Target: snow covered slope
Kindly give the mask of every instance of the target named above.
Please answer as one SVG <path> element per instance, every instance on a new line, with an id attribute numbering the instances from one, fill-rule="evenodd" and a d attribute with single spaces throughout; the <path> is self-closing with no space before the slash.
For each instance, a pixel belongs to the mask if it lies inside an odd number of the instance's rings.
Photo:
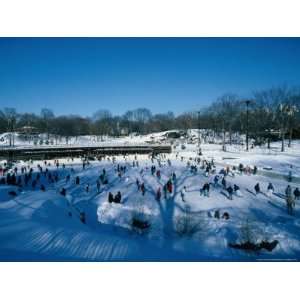
<path id="1" fill-rule="evenodd" d="M 53 174 L 57 173 L 60 180 L 56 183 L 49 183 L 46 177 L 42 176 L 41 181 L 46 187 L 46 192 L 39 191 L 39 184 L 34 190 L 30 185 L 21 191 L 13 187 L 0 186 L 0 260 L 40 260 L 63 261 L 68 260 L 125 261 L 216 260 L 300 259 L 299 217 L 300 203 L 296 202 L 295 216 L 288 216 L 283 196 L 287 182 L 280 179 L 272 179 L 276 193 L 268 197 L 265 193 L 270 178 L 265 176 L 244 175 L 228 176 L 227 180 L 228 184 L 239 184 L 242 197 L 234 196 L 234 200 L 229 200 L 226 193 L 220 186 L 212 187 L 209 198 L 200 195 L 199 191 L 205 182 L 211 182 L 214 176 L 206 177 L 201 169 L 194 175 L 187 166 L 192 149 L 187 149 L 180 152 L 177 160 L 175 152 L 162 159 L 160 168 L 156 159 L 154 163 L 161 171 L 161 178 L 151 175 L 150 168 L 152 163 L 147 156 L 138 156 L 139 167 L 132 167 L 133 156 L 117 157 L 116 165 L 107 160 L 99 162 L 95 160 L 83 170 L 79 160 L 59 160 L 66 164 L 66 168 L 56 169 L 53 164 L 49 169 Z M 271 252 L 249 253 L 228 247 L 229 243 L 239 242 L 243 237 L 243 230 L 249 223 L 249 229 L 257 239 L 278 240 L 280 244 Z M 191 236 L 179 234 L 177 226 L 179 218 L 183 216 L 188 209 L 190 216 L 194 216 L 199 224 L 199 230 Z M 132 230 L 132 216 L 141 211 L 152 224 L 147 234 L 141 235 Z M 174 171 L 177 177 L 173 193 L 159 202 L 155 198 L 156 190 L 164 185 Z M 109 183 L 101 186 L 101 192 L 97 194 L 96 181 L 105 167 Z M 120 190 L 122 195 L 122 204 L 107 203 L 108 191 L 115 195 Z M 117 163 L 127 167 L 127 171 L 120 179 L 116 171 Z M 221 216 L 226 211 L 230 216 L 229 220 L 214 218 L 214 212 L 219 209 Z M 146 192 L 143 197 L 136 185 L 136 179 L 145 184 Z M 263 194 L 253 195 L 253 187 L 259 181 Z M 86 213 L 86 224 L 80 223 L 79 212 Z M 57 192 L 63 187 L 67 189 L 67 197 L 62 196 Z M 74 185 L 74 176 L 80 176 L 81 185 Z M 181 199 L 180 193 L 186 186 L 185 203 Z M 15 198 L 7 193 L 12 189 L 18 194 Z M 31 165 L 36 172 L 38 163 L 44 164 L 38 161 Z M 71 179 L 68 183 L 64 177 L 70 173 Z M 170 167 L 166 161 L 167 157 L 172 161 Z M 90 184 L 89 192 L 86 191 L 86 184 Z M 292 183 L 293 189 L 300 184 Z M 217 165 L 217 172 L 223 166 Z M 21 162 L 18 166 L 27 165 Z"/>

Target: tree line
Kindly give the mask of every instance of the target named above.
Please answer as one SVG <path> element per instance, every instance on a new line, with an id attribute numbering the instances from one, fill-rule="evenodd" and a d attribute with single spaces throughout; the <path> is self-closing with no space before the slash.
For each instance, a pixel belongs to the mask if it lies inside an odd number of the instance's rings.
<path id="1" fill-rule="evenodd" d="M 197 111 L 185 112 L 175 116 L 173 112 L 154 114 L 147 108 L 140 108 L 128 111 L 122 115 L 113 115 L 109 110 L 101 109 L 97 111 L 90 117 L 84 117 L 76 115 L 55 116 L 52 110 L 45 108 L 41 110 L 40 114 L 28 113 L 19 113 L 13 108 L 5 108 L 0 111 L 0 132 L 6 132 L 19 131 L 25 128 L 50 135 L 65 136 L 93 135 L 100 136 L 108 135 L 115 136 L 126 135 L 134 133 L 141 134 L 177 129 L 187 130 L 193 128 L 209 129 L 213 132 L 222 136 L 224 144 L 231 143 L 233 133 L 247 134 L 258 143 L 269 143 L 274 139 L 289 139 L 288 147 L 294 137 L 300 137 L 300 88 L 277 87 L 254 92 L 250 99 L 244 99 L 235 94 L 229 93 L 222 95 L 208 106 Z"/>

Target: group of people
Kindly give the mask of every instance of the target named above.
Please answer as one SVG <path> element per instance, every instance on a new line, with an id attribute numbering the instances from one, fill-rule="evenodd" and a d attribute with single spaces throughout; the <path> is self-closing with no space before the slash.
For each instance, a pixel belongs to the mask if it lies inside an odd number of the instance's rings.
<path id="1" fill-rule="evenodd" d="M 121 193 L 119 190 L 115 196 L 110 192 L 109 191 L 108 198 L 108 202 L 111 203 L 116 203 L 120 204 L 121 203 L 122 195 L 121 197 Z"/>
<path id="2" fill-rule="evenodd" d="M 293 192 L 291 185 L 288 185 L 285 190 L 285 197 L 287 209 L 288 214 L 292 215 L 293 213 L 296 202 L 296 201 L 300 200 L 300 191 L 298 187 L 295 188 Z M 274 187 L 272 183 L 269 183 L 267 187 L 267 194 L 269 197 L 275 192 Z M 255 193 L 257 194 L 261 193 L 261 190 L 260 185 L 258 182 L 254 187 Z"/>
<path id="3" fill-rule="evenodd" d="M 0 184 L 14 185 L 22 189 L 31 186 L 32 189 L 36 189 L 39 185 L 41 191 L 46 191 L 45 183 L 51 184 L 59 181 L 59 175 L 56 170 L 50 171 L 47 167 L 52 165 L 45 160 L 45 166 L 48 166 L 44 168 L 39 164 L 37 166 L 37 172 L 34 172 L 34 169 L 32 165 L 22 166 L 19 173 L 19 170 L 17 166 L 12 170 L 5 172 L 2 176 L 0 180 Z"/>
<path id="4" fill-rule="evenodd" d="M 5 166 L 0 168 L 0 184 L 15 185 L 21 187 L 30 185 L 34 190 L 39 186 L 41 191 L 46 191 L 46 186 L 45 182 L 51 183 L 55 183 L 59 181 L 61 175 L 58 171 L 59 167 L 65 170 L 65 164 L 61 164 L 58 160 L 54 160 L 53 165 L 56 166 L 56 170 L 51 170 L 47 169 L 52 165 L 50 161 L 44 161 L 44 166 L 37 164 L 37 172 L 34 172 L 32 162 L 27 165 L 19 168 L 9 169 Z M 226 191 L 230 200 L 233 200 L 234 195 L 242 197 L 240 187 L 236 184 L 228 184 L 226 176 L 230 175 L 234 178 L 234 173 L 238 172 L 241 174 L 257 174 L 257 167 L 250 168 L 249 166 L 244 167 L 242 163 L 237 167 L 231 167 L 227 166 L 221 169 L 219 173 L 214 176 L 212 182 L 206 181 L 200 189 L 200 195 L 206 197 L 210 196 L 211 187 L 216 188 L 220 186 Z M 213 160 L 209 161 L 196 156 L 193 163 L 190 162 L 194 160 L 189 159 L 187 164 L 192 173 L 197 173 L 199 168 L 204 170 L 204 175 L 208 177 L 216 172 L 216 167 Z M 155 196 L 156 201 L 160 201 L 163 193 L 165 199 L 172 195 L 177 178 L 174 171 L 168 180 L 162 186 L 157 188 Z M 298 187 L 293 189 L 289 184 L 285 190 L 285 196 L 288 214 L 293 214 L 296 201 L 300 199 L 300 191 Z M 100 193 L 102 185 L 108 184 L 108 176 L 105 168 L 103 168 L 99 176 L 96 180 L 96 187 L 97 193 Z M 154 158 L 152 155 L 151 160 L 153 163 L 150 170 L 152 176 L 156 176 L 158 180 L 161 180 L 161 171 L 154 163 Z M 128 171 L 128 166 L 119 164 L 115 167 L 115 171 L 120 179 Z M 108 203 L 121 203 L 121 193 L 120 191 L 114 196 L 110 191 L 108 195 Z M 145 183 L 136 179 L 137 190 L 144 196 L 146 192 Z M 269 183 L 267 187 L 267 195 L 271 196 L 275 191 L 273 183 Z M 186 200 L 186 185 L 180 192 L 181 199 L 184 203 Z M 262 193 L 259 182 L 254 187 L 255 194 Z M 139 163 L 136 156 L 131 167 L 139 167 Z M 75 184 L 80 186 L 80 176 L 75 176 Z M 85 192 L 90 193 L 90 183 L 85 184 Z M 65 178 L 67 184 L 72 177 L 68 173 Z M 66 188 L 62 188 L 60 193 L 65 196 L 67 191 Z M 89 164 L 88 160 L 83 160 L 83 170 L 87 164 Z M 157 159 L 158 166 L 162 167 L 160 156 Z M 172 165 L 170 159 L 167 160 L 169 166 Z M 76 172 L 71 167 L 71 173 Z M 141 171 L 141 176 L 144 171 L 144 167 Z M 113 161 L 114 165 L 116 161 L 114 157 Z M 167 158 L 164 154 L 162 157 Z"/>

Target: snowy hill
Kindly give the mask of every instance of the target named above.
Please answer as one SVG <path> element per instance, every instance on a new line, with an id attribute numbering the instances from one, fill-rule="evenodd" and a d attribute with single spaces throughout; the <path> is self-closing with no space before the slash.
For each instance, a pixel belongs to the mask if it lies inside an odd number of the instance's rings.
<path id="1" fill-rule="evenodd" d="M 252 191 L 255 184 L 259 182 L 264 192 L 271 178 L 259 175 L 239 175 L 227 177 L 228 184 L 238 184 L 241 190 L 241 196 L 234 196 L 234 200 L 229 200 L 226 193 L 220 186 L 213 188 L 209 197 L 201 196 L 199 190 L 205 182 L 213 182 L 213 175 L 207 177 L 200 169 L 197 174 L 192 174 L 186 165 L 193 149 L 188 149 L 179 153 L 184 157 L 182 162 L 174 153 L 166 156 L 172 161 L 170 167 L 164 158 L 161 162 L 161 180 L 152 175 L 149 168 L 152 164 L 147 156 L 139 156 L 139 167 L 132 167 L 133 156 L 118 157 L 115 165 L 109 161 L 93 162 L 83 170 L 80 160 L 70 161 L 65 159 L 59 161 L 66 163 L 66 169 L 50 166 L 49 169 L 53 174 L 58 173 L 60 181 L 51 183 L 43 175 L 37 188 L 25 187 L 21 191 L 15 187 L 0 184 L 0 260 L 64 260 L 129 261 L 144 260 L 148 261 L 191 260 L 232 260 L 281 259 L 299 259 L 300 255 L 299 223 L 298 219 L 300 203 L 296 202 L 296 217 L 287 214 L 284 200 L 282 196 L 287 183 L 280 179 L 272 179 L 276 194 L 269 196 L 265 194 L 255 195 Z M 280 243 L 272 252 L 249 253 L 228 247 L 229 243 L 239 242 L 243 237 L 243 229 L 246 225 L 249 220 L 250 229 L 257 239 L 276 240 Z M 182 235 L 177 227 L 180 219 L 187 211 L 195 217 L 200 226 L 198 231 L 191 235 Z M 155 198 L 156 190 L 168 180 L 174 171 L 177 177 L 173 193 L 165 200 L 163 194 L 160 203 Z M 141 235 L 132 230 L 132 216 L 142 213 L 152 224 L 146 235 Z M 110 183 L 101 186 L 101 192 L 97 194 L 95 182 L 104 167 Z M 122 204 L 107 203 L 108 191 L 115 195 L 119 190 L 122 195 Z M 126 166 L 128 170 L 120 179 L 116 171 L 116 163 Z M 144 197 L 137 189 L 136 179 L 145 184 L 146 192 Z M 229 220 L 213 217 L 217 209 L 221 215 L 226 212 L 231 216 Z M 79 216 L 80 211 L 86 213 L 86 225 L 81 222 Z M 63 187 L 67 190 L 67 197 L 62 196 L 57 192 Z M 186 187 L 185 202 L 182 201 L 180 192 Z M 81 180 L 80 185 L 74 185 L 75 176 L 79 176 Z M 40 191 L 38 186 L 43 183 L 46 187 L 46 192 Z M 17 194 L 16 198 L 7 193 L 13 189 Z M 65 177 L 68 173 L 72 176 L 70 182 L 66 182 Z M 32 166 L 37 173 L 37 163 L 43 164 L 37 161 Z M 86 191 L 86 184 L 90 184 L 89 192 Z M 217 164 L 217 171 L 221 169 L 222 165 Z M 292 182 L 292 188 L 300 185 Z M 18 166 L 26 166 L 21 161 Z"/>

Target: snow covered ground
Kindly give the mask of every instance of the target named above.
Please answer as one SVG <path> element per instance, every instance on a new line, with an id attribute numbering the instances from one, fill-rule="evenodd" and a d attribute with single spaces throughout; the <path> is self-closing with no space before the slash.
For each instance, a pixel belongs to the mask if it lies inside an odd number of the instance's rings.
<path id="1" fill-rule="evenodd" d="M 296 201 L 295 216 L 287 215 L 284 191 L 288 183 L 284 178 L 277 178 L 267 174 L 226 176 L 227 183 L 239 185 L 242 195 L 229 200 L 221 185 L 211 188 L 210 197 L 200 196 L 200 189 L 205 182 L 212 182 L 214 175 L 206 177 L 203 170 L 198 167 L 198 172 L 194 175 L 187 166 L 188 161 L 193 162 L 192 158 L 196 157 L 196 145 L 186 144 L 186 149 L 182 150 L 180 146 L 161 160 L 161 168 L 155 158 L 153 165 L 162 172 L 160 180 L 151 174 L 151 159 L 145 155 L 138 155 L 139 166 L 133 167 L 134 156 L 117 156 L 115 164 L 111 160 L 93 161 L 83 170 L 81 159 L 69 160 L 61 158 L 58 170 L 51 160 L 50 172 L 59 176 L 58 182 L 50 183 L 42 174 L 41 181 L 46 187 L 46 192 L 40 191 L 40 182 L 34 190 L 31 185 L 21 190 L 13 186 L 0 185 L 0 260 L 38 260 L 63 261 L 67 260 L 116 261 L 187 261 L 219 261 L 262 260 L 266 259 L 295 260 L 300 259 L 300 203 Z M 221 152 L 221 145 L 207 144 L 201 145 L 203 154 L 202 159 L 215 160 L 218 172 L 225 164 L 236 165 L 240 163 L 258 166 L 259 170 L 267 167 L 277 174 L 288 174 L 292 164 L 293 176 L 300 176 L 300 142 L 294 142 L 292 148 L 280 154 L 279 143 L 273 143 L 270 151 L 263 148 L 250 149 L 248 153 L 238 146 L 227 146 L 227 152 Z M 239 243 L 245 239 L 245 231 L 254 241 L 269 241 L 278 240 L 279 245 L 272 251 L 247 252 L 229 247 L 229 243 Z M 172 194 L 165 200 L 163 193 L 160 202 L 155 199 L 156 190 L 165 184 L 174 171 L 177 177 Z M 133 217 L 142 215 L 150 224 L 150 228 L 144 233 L 139 232 L 131 226 Z M 109 183 L 101 186 L 101 191 L 97 194 L 96 181 L 105 167 Z M 115 195 L 119 190 L 122 195 L 122 204 L 108 203 L 108 191 Z M 185 233 L 179 228 L 183 221 L 195 225 L 195 230 Z M 144 196 L 137 190 L 136 179 L 145 184 L 146 192 Z M 127 170 L 120 179 L 116 171 L 117 165 L 126 166 Z M 269 181 L 275 186 L 275 194 L 267 196 L 266 191 Z M 227 220 L 213 217 L 217 209 L 222 217 L 225 211 L 231 217 Z M 264 193 L 254 195 L 254 186 L 258 181 Z M 30 166 L 38 173 L 37 164 L 41 164 L 45 170 L 43 162 L 36 161 Z M 80 212 L 86 213 L 86 224 L 81 223 L 79 217 Z M 186 187 L 185 202 L 182 201 L 180 193 Z M 300 187 L 300 183 L 296 180 L 291 183 L 292 188 Z M 67 197 L 63 196 L 58 192 L 64 187 L 67 191 Z M 80 176 L 80 185 L 74 185 L 75 176 Z M 7 193 L 14 190 L 18 196 L 12 196 Z M 65 178 L 68 174 L 72 177 L 69 183 Z M 90 184 L 89 192 L 86 191 L 86 184 Z M 27 165 L 24 161 L 16 166 Z M 65 170 L 61 166 L 62 162 L 66 164 Z M 167 159 L 171 160 L 171 165 L 167 164 Z"/>

